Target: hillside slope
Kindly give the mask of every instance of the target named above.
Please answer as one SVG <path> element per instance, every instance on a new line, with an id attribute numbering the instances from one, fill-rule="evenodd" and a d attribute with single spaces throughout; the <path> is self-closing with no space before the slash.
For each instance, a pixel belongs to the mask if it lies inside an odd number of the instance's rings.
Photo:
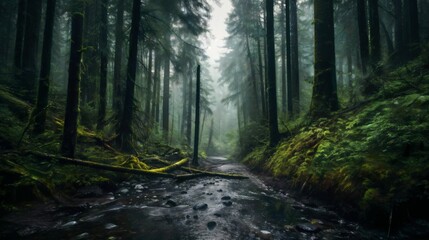
<path id="1" fill-rule="evenodd" d="M 328 119 L 320 119 L 300 129 L 290 137 L 282 140 L 274 150 L 261 147 L 255 149 L 242 160 L 254 169 L 263 170 L 289 186 L 313 196 L 325 198 L 332 202 L 347 204 L 357 211 L 351 214 L 376 224 L 387 224 L 392 214 L 394 223 L 407 221 L 415 217 L 428 217 L 429 213 L 424 207 L 429 203 L 429 67 L 425 59 L 421 58 L 373 80 L 380 84 L 381 88 L 377 95 L 373 96 L 357 106 L 337 112 Z"/>

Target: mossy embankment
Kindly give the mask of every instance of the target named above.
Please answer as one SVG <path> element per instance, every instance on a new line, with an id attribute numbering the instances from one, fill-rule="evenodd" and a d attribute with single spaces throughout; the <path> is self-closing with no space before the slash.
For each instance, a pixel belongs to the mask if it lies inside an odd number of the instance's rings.
<path id="1" fill-rule="evenodd" d="M 291 187 L 311 196 L 327 199 L 338 206 L 346 204 L 356 211 L 352 214 L 373 224 L 389 224 L 390 216 L 395 224 L 415 218 L 429 216 L 427 205 L 429 201 L 429 64 L 422 57 L 376 79 L 374 79 L 380 87 L 379 92 L 356 106 L 339 111 L 328 118 L 320 119 L 293 130 L 291 136 L 284 139 L 273 149 L 267 149 L 264 145 L 256 148 L 243 158 L 243 162 L 255 169 L 264 171 Z"/>

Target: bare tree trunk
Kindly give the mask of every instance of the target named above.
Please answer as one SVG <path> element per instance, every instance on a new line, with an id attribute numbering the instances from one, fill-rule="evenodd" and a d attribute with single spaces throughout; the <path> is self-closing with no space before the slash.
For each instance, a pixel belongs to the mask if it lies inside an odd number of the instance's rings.
<path id="1" fill-rule="evenodd" d="M 115 50 L 113 82 L 113 96 L 112 107 L 113 111 L 117 114 L 118 120 L 121 115 L 122 111 L 122 103 L 124 83 L 123 83 L 121 71 L 122 71 L 122 60 L 124 36 L 123 37 L 124 14 L 124 2 L 126 1 L 121 0 L 117 0 L 116 26 L 115 27 Z"/>
<path id="2" fill-rule="evenodd" d="M 367 73 L 367 68 L 369 57 L 369 48 L 368 29 L 366 15 L 366 8 L 365 1 L 360 0 L 356 0 L 357 4 L 357 17 L 359 33 L 360 48 L 361 64 L 362 71 L 364 75 Z"/>
<path id="3" fill-rule="evenodd" d="M 73 158 L 75 154 L 75 150 L 77 135 L 77 125 L 79 109 L 79 92 L 82 52 L 83 30 L 83 20 L 84 0 L 79 0 L 72 3 L 72 17 L 71 38 L 68 86 L 67 95 L 67 99 L 65 115 L 63 134 L 61 148 L 61 152 L 63 156 Z"/>
<path id="4" fill-rule="evenodd" d="M 298 50 L 298 34 L 297 11 L 297 5 L 296 0 L 290 0 L 291 3 L 290 8 L 290 22 L 291 20 L 290 29 L 290 33 L 291 37 L 290 42 L 291 51 L 290 52 L 291 70 L 292 92 L 292 98 L 293 110 L 294 114 L 299 114 L 300 110 L 300 92 L 299 69 L 299 64 L 298 57 L 299 59 Z"/>
<path id="5" fill-rule="evenodd" d="M 191 64 L 189 71 L 189 76 L 190 76 L 188 88 L 188 103 L 187 107 L 186 134 L 187 142 L 190 147 L 192 142 L 191 136 L 192 132 L 192 108 L 193 102 L 192 97 L 193 99 L 192 75 L 193 77 L 192 70 L 192 66 Z"/>
<path id="6" fill-rule="evenodd" d="M 167 50 L 165 54 L 164 65 L 164 73 L 163 92 L 162 123 L 163 137 L 165 142 L 168 142 L 169 128 L 169 118 L 170 110 L 169 112 L 170 104 L 170 54 Z M 165 37 L 167 48 L 168 50 L 170 47 L 170 33 L 167 33 Z"/>
<path id="7" fill-rule="evenodd" d="M 314 18 L 315 22 L 314 26 L 315 52 L 314 77 L 313 90 L 310 110 L 310 114 L 314 120 L 315 119 L 328 115 L 330 112 L 338 110 L 338 102 L 335 69 L 335 60 L 334 29 L 333 6 L 333 0 L 314 0 Z"/>
<path id="8" fill-rule="evenodd" d="M 108 0 L 101 0 L 101 13 L 100 36 L 99 42 L 100 46 L 100 73 L 99 96 L 99 106 L 98 113 L 97 130 L 101 131 L 104 127 L 105 123 L 106 112 L 107 100 L 107 77 L 108 55 L 108 34 L 107 30 L 108 20 L 108 15 L 107 10 L 108 6 Z"/>
<path id="9" fill-rule="evenodd" d="M 266 0 L 267 22 L 267 40 L 268 74 L 268 90 L 269 118 L 270 140 L 270 145 L 273 146 L 277 144 L 279 140 L 278 122 L 277 115 L 276 79 L 275 66 L 275 58 L 274 35 L 274 5 L 273 0 Z"/>
<path id="10" fill-rule="evenodd" d="M 198 160 L 199 137 L 200 119 L 200 84 L 201 86 L 200 79 L 200 65 L 198 65 L 197 68 L 196 88 L 196 92 L 195 109 L 195 121 L 194 140 L 194 148 L 192 161 L 192 165 L 197 166 L 199 165 Z"/>
<path id="11" fill-rule="evenodd" d="M 43 43 L 42 52 L 41 68 L 39 82 L 38 92 L 37 96 L 36 107 L 33 113 L 35 120 L 34 131 L 36 134 L 43 133 L 45 129 L 46 116 L 47 112 L 49 91 L 50 81 L 51 59 L 52 46 L 53 36 L 53 29 L 54 25 L 55 15 L 56 0 L 48 0 L 47 3 L 46 14 Z"/>
<path id="12" fill-rule="evenodd" d="M 145 109 L 145 113 L 149 121 L 151 118 L 151 108 L 152 90 L 152 70 L 153 54 L 153 50 L 151 49 L 149 49 L 149 57 L 148 62 L 149 60 L 147 72 L 148 70 L 147 79 L 146 94 Z"/>
<path id="13" fill-rule="evenodd" d="M 32 0 L 27 2 L 26 19 L 25 28 L 25 32 L 23 45 L 22 66 L 21 85 L 26 94 L 23 97 L 31 102 L 34 102 L 35 91 L 36 87 L 37 79 L 38 48 L 40 27 L 41 23 L 42 5 L 42 0 Z"/>
<path id="14" fill-rule="evenodd" d="M 14 54 L 14 64 L 17 83 L 21 74 L 22 68 L 22 53 L 24 34 L 25 29 L 26 13 L 26 8 L 27 0 L 19 0 L 18 5 L 18 12 L 17 16 L 15 45 Z"/>
<path id="15" fill-rule="evenodd" d="M 140 12 L 141 0 L 133 0 L 132 18 L 129 45 L 129 53 L 127 71 L 126 90 L 125 92 L 123 117 L 120 123 L 120 130 L 118 140 L 119 145 L 123 151 L 129 152 L 133 151 L 132 132 L 132 122 L 134 111 L 134 96 L 135 82 L 137 62 L 138 40 L 140 23 Z"/>

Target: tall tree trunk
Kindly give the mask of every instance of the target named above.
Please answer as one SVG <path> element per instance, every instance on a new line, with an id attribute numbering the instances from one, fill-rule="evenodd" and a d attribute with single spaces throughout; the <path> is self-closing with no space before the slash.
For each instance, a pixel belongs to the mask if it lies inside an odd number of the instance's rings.
<path id="1" fill-rule="evenodd" d="M 333 0 L 314 0 L 314 31 L 315 53 L 314 76 L 313 90 L 310 110 L 310 114 L 314 120 L 320 117 L 327 116 L 330 112 L 338 110 L 338 101 L 336 85 L 335 66 L 334 24 L 333 15 Z"/>
<path id="2" fill-rule="evenodd" d="M 300 85 L 299 78 L 298 45 L 298 33 L 297 10 L 297 5 L 296 0 L 290 0 L 290 22 L 291 20 L 290 28 L 290 32 L 291 36 L 290 43 L 291 50 L 290 54 L 291 68 L 292 95 L 293 110 L 294 114 L 299 114 L 300 108 L 299 109 L 300 103 L 299 105 L 300 99 Z"/>
<path id="3" fill-rule="evenodd" d="M 287 20 L 289 23 L 289 19 L 286 19 L 285 13 L 286 9 L 286 4 L 290 4 L 285 2 L 288 0 L 282 0 L 281 5 L 280 25 L 281 31 L 281 85 L 281 107 L 283 116 L 286 116 L 287 109 L 286 82 L 286 31 L 287 31 L 289 35 L 289 29 L 286 29 L 287 24 L 286 26 L 285 24 Z"/>
<path id="4" fill-rule="evenodd" d="M 364 75 L 367 73 L 367 69 L 369 58 L 369 45 L 368 32 L 368 28 L 366 14 L 366 6 L 365 1 L 360 0 L 356 0 L 357 4 L 357 17 L 359 33 L 360 50 L 361 62 L 362 71 Z"/>
<path id="5" fill-rule="evenodd" d="M 126 1 L 121 0 L 117 0 L 117 11 L 116 15 L 115 36 L 115 52 L 114 65 L 113 88 L 113 98 L 112 105 L 113 103 L 112 109 L 117 115 L 118 120 L 121 115 L 122 111 L 122 100 L 123 86 L 124 86 L 122 78 L 122 62 L 124 35 L 123 37 L 124 14 L 124 2 Z"/>
<path id="6" fill-rule="evenodd" d="M 22 68 L 22 53 L 24 34 L 25 29 L 26 13 L 26 8 L 27 0 L 19 0 L 18 5 L 18 12 L 17 16 L 15 45 L 14 54 L 14 65 L 15 69 L 16 80 L 20 80 L 19 78 L 21 74 Z"/>
<path id="7" fill-rule="evenodd" d="M 251 75 L 249 79 L 252 93 L 249 99 L 250 104 L 253 106 L 250 110 L 250 115 L 251 121 L 257 122 L 259 119 L 259 113 L 260 113 L 258 101 L 257 86 L 256 87 L 257 82 L 256 77 L 256 72 L 254 66 L 250 48 L 249 39 L 248 35 L 246 35 L 246 40 L 247 56 L 249 60 L 249 64 L 251 72 Z"/>
<path id="8" fill-rule="evenodd" d="M 53 36 L 53 29 L 54 25 L 55 15 L 56 0 L 47 0 L 46 15 L 44 33 L 42 52 L 41 67 L 38 91 L 36 103 L 36 107 L 33 112 L 35 120 L 34 131 L 36 134 L 43 133 L 45 128 L 46 116 L 48 104 L 48 100 L 50 81 L 51 59 L 51 55 Z"/>
<path id="9" fill-rule="evenodd" d="M 82 13 L 84 9 L 84 0 L 79 0 L 77 1 L 73 1 L 71 11 L 72 15 L 71 38 L 68 82 L 67 99 L 63 132 L 61 150 L 62 155 L 66 157 L 74 158 L 77 136 L 77 125 L 79 109 L 79 92 L 80 78 L 82 54 L 83 28 L 83 23 L 84 17 Z"/>
<path id="10" fill-rule="evenodd" d="M 152 90 L 152 70 L 153 54 L 153 50 L 151 49 L 149 49 L 148 68 L 146 92 L 145 111 L 146 116 L 149 121 L 151 120 L 151 108 Z"/>
<path id="11" fill-rule="evenodd" d="M 195 121 L 194 140 L 194 145 L 193 154 L 192 165 L 196 166 L 200 165 L 198 163 L 198 156 L 199 138 L 200 118 L 200 69 L 200 65 L 198 65 L 197 68 L 196 88 L 195 110 Z"/>
<path id="12" fill-rule="evenodd" d="M 84 61 L 85 71 L 83 71 L 83 77 L 81 93 L 82 104 L 88 104 L 91 108 L 95 108 L 96 102 L 96 80 L 98 76 L 99 71 L 98 60 L 98 36 L 99 38 L 98 30 L 99 22 L 98 13 L 98 6 L 97 1 L 89 1 L 86 5 L 85 12 L 84 35 L 84 47 L 85 49 L 83 57 Z M 81 119 L 81 123 L 88 126 L 92 125 L 95 121 L 92 119 Z"/>
<path id="13" fill-rule="evenodd" d="M 292 73 L 291 56 L 291 34 L 290 7 L 290 0 L 285 0 L 287 1 L 286 8 L 286 31 L 287 31 L 286 35 L 286 39 L 287 45 L 286 45 L 287 67 L 287 97 L 287 107 L 289 116 L 292 117 L 293 115 L 293 95 L 292 90 L 293 92 L 292 81 L 292 76 L 291 71 Z"/>
<path id="14" fill-rule="evenodd" d="M 25 32 L 23 45 L 22 66 L 21 86 L 22 86 L 25 93 L 24 98 L 34 103 L 34 99 L 37 80 L 37 64 L 39 36 L 41 22 L 42 6 L 42 0 L 31 0 L 27 2 L 26 19 L 25 28 Z"/>
<path id="15" fill-rule="evenodd" d="M 409 30 L 410 36 L 410 46 L 415 49 L 413 49 L 411 58 L 412 57 L 418 52 L 420 40 L 419 25 L 419 16 L 418 11 L 417 0 L 408 0 L 409 2 L 409 20 L 410 32 Z"/>
<path id="16" fill-rule="evenodd" d="M 380 21 L 380 23 L 382 27 L 383 33 L 385 37 L 387 48 L 388 56 L 389 56 L 393 53 L 394 49 L 392 38 L 391 38 L 388 30 L 386 26 L 383 21 Z"/>
<path id="17" fill-rule="evenodd" d="M 207 150 L 206 148 L 207 153 L 210 153 L 212 149 L 212 143 L 214 128 L 214 120 L 212 117 L 211 121 L 211 125 L 209 133 L 209 137 L 208 141 Z M 239 112 L 239 108 L 237 105 L 237 112 Z M 239 127 L 240 125 L 240 120 L 239 122 Z"/>
<path id="18" fill-rule="evenodd" d="M 129 45 L 129 51 L 127 69 L 126 89 L 125 94 L 123 111 L 123 115 L 122 119 L 120 123 L 120 130 L 118 138 L 120 147 L 124 151 L 130 152 L 133 151 L 132 132 L 132 124 L 134 112 L 134 96 L 135 82 L 137 62 L 138 40 L 140 23 L 140 10 L 141 4 L 140 0 L 133 0 L 132 17 L 130 36 Z"/>
<path id="19" fill-rule="evenodd" d="M 205 123 L 206 119 L 207 111 L 208 110 L 204 109 L 203 117 L 201 125 L 200 135 L 199 136 L 199 141 L 200 145 L 201 145 L 203 134 Z"/>
<path id="20" fill-rule="evenodd" d="M 165 53 L 164 65 L 163 94 L 162 120 L 162 124 L 163 136 L 165 142 L 168 142 L 169 136 L 169 118 L 170 110 L 169 112 L 170 104 L 170 56 L 169 49 Z M 166 48 L 170 49 L 170 33 L 165 34 Z"/>
<path id="21" fill-rule="evenodd" d="M 270 145 L 273 146 L 277 144 L 279 140 L 278 122 L 277 115 L 277 108 L 276 85 L 275 58 L 274 35 L 274 20 L 273 16 L 274 14 L 273 5 L 273 0 L 266 0 L 267 22 L 267 39 L 268 75 L 268 93 L 269 115 Z"/>
<path id="22" fill-rule="evenodd" d="M 155 95 L 156 93 L 155 102 L 155 108 L 154 112 L 155 116 L 154 118 L 155 122 L 159 124 L 160 122 L 160 102 L 161 84 L 161 76 L 160 78 L 161 70 L 161 62 L 162 64 L 161 54 L 159 54 L 158 57 L 159 59 L 157 65 L 155 66 L 156 78 L 155 76 L 156 82 L 156 88 Z"/>
<path id="23" fill-rule="evenodd" d="M 159 112 L 159 104 L 156 102 L 159 100 L 159 96 L 160 88 L 159 90 L 160 82 L 160 63 L 161 65 L 160 57 L 160 53 L 159 49 L 156 49 L 155 52 L 154 68 L 153 83 L 152 98 L 151 117 L 154 122 L 158 122 L 157 119 L 157 105 L 158 107 L 158 114 Z"/>
<path id="24" fill-rule="evenodd" d="M 267 113 L 266 106 L 267 106 L 266 101 L 266 93 L 264 77 L 264 70 L 262 58 L 263 55 L 261 46 L 260 37 L 257 38 L 258 58 L 259 71 L 260 89 L 261 100 L 262 112 L 262 119 L 264 119 L 264 121 L 267 117 Z"/>
<path id="25" fill-rule="evenodd" d="M 100 73 L 99 96 L 99 104 L 98 115 L 97 128 L 99 131 L 104 129 L 106 113 L 107 99 L 107 76 L 108 54 L 108 34 L 107 30 L 108 20 L 108 15 L 107 11 L 108 5 L 108 0 L 101 0 L 101 11 L 100 37 L 99 41 L 100 47 Z"/>
<path id="26" fill-rule="evenodd" d="M 393 0 L 394 9 L 395 15 L 395 20 L 394 24 L 395 30 L 395 48 L 397 52 L 401 52 L 402 51 L 404 46 L 403 37 L 403 23 L 402 0 Z"/>
<path id="27" fill-rule="evenodd" d="M 183 79 L 182 90 L 182 102 L 183 102 L 182 106 L 181 125 L 180 134 L 182 137 L 185 133 L 187 116 L 188 102 L 188 94 L 187 77 L 184 73 Z"/>
<path id="28" fill-rule="evenodd" d="M 369 6 L 369 31 L 370 41 L 369 39 L 370 46 L 370 50 L 371 64 L 373 68 L 376 68 L 376 66 L 379 62 L 381 59 L 381 55 L 380 34 L 380 24 L 378 6 L 378 0 L 368 0 Z"/>
<path id="29" fill-rule="evenodd" d="M 189 76 L 190 76 L 188 88 L 188 103 L 187 107 L 186 132 L 186 136 L 188 145 L 191 146 L 192 141 L 191 137 L 192 133 L 192 111 L 193 99 L 192 101 L 193 95 L 193 86 L 192 81 L 193 83 L 192 76 L 193 76 L 192 71 L 192 66 L 191 64 L 189 71 Z"/>

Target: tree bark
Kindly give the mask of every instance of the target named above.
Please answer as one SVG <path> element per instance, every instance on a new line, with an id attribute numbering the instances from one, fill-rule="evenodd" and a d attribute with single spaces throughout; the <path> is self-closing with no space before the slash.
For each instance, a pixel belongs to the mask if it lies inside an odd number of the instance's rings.
<path id="1" fill-rule="evenodd" d="M 24 98 L 34 103 L 34 99 L 37 80 L 37 64 L 39 36 L 41 22 L 42 6 L 42 0 L 31 0 L 27 2 L 26 19 L 25 28 L 25 32 L 23 45 L 22 66 L 21 85 L 25 93 Z"/>
<path id="2" fill-rule="evenodd" d="M 371 64 L 373 68 L 376 68 L 376 66 L 379 62 L 381 59 L 381 55 L 380 34 L 380 24 L 378 6 L 378 0 L 368 0 L 369 6 L 369 31 L 370 41 L 369 39 L 370 46 L 370 50 Z"/>
<path id="3" fill-rule="evenodd" d="M 192 70 L 192 66 L 191 64 L 189 71 L 189 76 L 190 76 L 188 88 L 188 97 L 186 123 L 186 136 L 188 145 L 191 146 L 192 141 L 191 137 L 192 133 L 192 111 L 193 99 L 192 101 L 193 95 L 193 83 L 192 76 L 193 78 Z"/>
<path id="4" fill-rule="evenodd" d="M 366 15 L 366 7 L 365 2 L 367 1 L 360 0 L 356 0 L 357 4 L 357 17 L 359 34 L 360 50 L 361 61 L 362 71 L 364 75 L 367 73 L 367 67 L 369 59 L 369 48 L 368 29 Z"/>
<path id="5" fill-rule="evenodd" d="M 108 5 L 108 0 L 101 0 L 101 11 L 100 38 L 99 42 L 100 46 L 100 73 L 99 96 L 99 106 L 98 113 L 97 130 L 101 131 L 104 129 L 106 113 L 107 99 L 107 76 L 108 54 L 108 32 L 107 28 L 108 22 L 108 15 L 107 11 Z"/>
<path id="6" fill-rule="evenodd" d="M 285 25 L 287 20 L 289 23 L 289 19 L 286 19 L 285 13 L 286 9 L 286 5 L 288 0 L 282 0 L 281 5 L 280 25 L 281 31 L 281 107 L 283 116 L 286 116 L 287 109 L 286 82 L 286 33 L 287 31 L 289 35 L 289 30 L 285 27 L 289 25 Z"/>
<path id="7" fill-rule="evenodd" d="M 76 141 L 77 137 L 77 125 L 79 109 L 79 93 L 80 77 L 82 54 L 83 28 L 83 21 L 84 17 L 82 13 L 84 9 L 84 0 L 73 1 L 72 12 L 72 18 L 70 54 L 67 99 L 63 132 L 61 148 L 61 152 L 63 156 L 73 158 L 75 154 Z"/>
<path id="8" fill-rule="evenodd" d="M 298 33 L 297 10 L 297 5 L 296 0 L 290 0 L 291 3 L 290 8 L 290 22 L 291 20 L 290 29 L 291 38 L 290 40 L 291 50 L 290 54 L 291 68 L 292 94 L 292 100 L 294 116 L 295 115 L 299 114 L 300 108 L 300 92 L 299 69 L 299 64 L 298 57 L 299 59 L 298 50 Z"/>
<path id="9" fill-rule="evenodd" d="M 22 68 L 22 53 L 24 34 L 25 29 L 26 9 L 27 0 L 19 0 L 18 5 L 18 12 L 17 16 L 15 45 L 14 54 L 14 63 L 16 79 L 18 81 L 21 74 Z"/>
<path id="10" fill-rule="evenodd" d="M 168 142 L 169 136 L 169 130 L 170 98 L 170 54 L 167 50 L 165 53 L 164 63 L 163 96 L 162 117 L 162 122 L 163 138 L 165 142 Z M 170 49 L 170 33 L 166 33 L 165 37 L 166 47 L 168 49 Z"/>
<path id="11" fill-rule="evenodd" d="M 201 86 L 200 79 L 200 65 L 198 65 L 197 68 L 196 89 L 195 110 L 195 114 L 194 141 L 194 145 L 192 163 L 193 166 L 197 166 L 199 165 L 198 160 L 199 142 L 199 138 L 200 118 L 200 84 Z"/>
<path id="12" fill-rule="evenodd" d="M 123 112 L 123 116 L 120 123 L 120 130 L 118 138 L 119 145 L 123 151 L 129 152 L 133 151 L 132 130 L 132 126 L 134 111 L 134 96 L 135 82 L 137 62 L 138 40 L 140 24 L 140 12 L 141 4 L 140 0 L 133 0 L 132 18 L 130 35 L 129 46 L 129 51 L 127 69 L 126 89 L 125 94 Z"/>
<path id="13" fill-rule="evenodd" d="M 290 18 L 291 20 L 290 14 L 291 10 L 290 9 L 291 1 L 289 0 L 285 0 L 287 1 L 286 8 L 286 20 L 287 18 L 286 27 L 287 31 L 286 40 L 287 44 L 286 48 L 287 64 L 287 107 L 289 116 L 292 117 L 294 112 L 293 105 L 293 89 L 292 84 L 293 86 L 291 71 L 292 73 L 291 56 L 291 23 Z"/>
<path id="14" fill-rule="evenodd" d="M 313 90 L 310 110 L 310 114 L 314 120 L 315 119 L 326 116 L 331 112 L 338 110 L 338 101 L 336 85 L 335 64 L 334 24 L 333 13 L 333 0 L 314 0 L 314 27 L 315 53 L 314 76 Z"/>
<path id="15" fill-rule="evenodd" d="M 403 37 L 403 23 L 402 0 L 393 0 L 394 9 L 395 15 L 395 20 L 394 24 L 395 30 L 395 48 L 397 52 L 403 51 L 402 50 L 404 46 Z"/>
<path id="16" fill-rule="evenodd" d="M 151 108 L 152 90 L 152 70 L 153 54 L 153 50 L 151 49 L 149 49 L 148 68 L 146 92 L 145 111 L 146 117 L 147 115 L 148 120 L 151 120 Z"/>
<path id="17" fill-rule="evenodd" d="M 53 29 L 54 25 L 55 15 L 56 0 L 47 0 L 46 15 L 44 33 L 42 52 L 41 69 L 40 74 L 38 91 L 35 110 L 33 111 L 35 121 L 34 128 L 34 133 L 39 134 L 44 132 L 45 128 L 46 116 L 48 104 L 48 99 L 50 83 L 51 58 L 53 35 Z"/>
<path id="18" fill-rule="evenodd" d="M 413 49 L 412 50 L 411 57 L 414 57 L 418 51 L 419 47 L 420 40 L 419 25 L 419 16 L 418 11 L 417 0 L 408 0 L 409 2 L 409 20 L 410 32 L 409 30 L 410 36 L 410 45 Z"/>
<path id="19" fill-rule="evenodd" d="M 124 36 L 123 37 L 124 14 L 124 2 L 126 1 L 121 0 L 117 0 L 117 11 L 116 15 L 115 36 L 115 50 L 113 82 L 113 96 L 112 107 L 113 111 L 117 114 L 118 120 L 122 112 L 122 100 L 123 86 L 124 86 L 122 78 L 122 60 Z"/>
<path id="20" fill-rule="evenodd" d="M 269 115 L 270 145 L 273 146 L 277 144 L 279 140 L 278 122 L 277 115 L 276 76 L 275 69 L 275 58 L 274 35 L 274 5 L 273 0 L 266 0 L 267 22 L 267 52 L 268 82 L 268 93 Z"/>

